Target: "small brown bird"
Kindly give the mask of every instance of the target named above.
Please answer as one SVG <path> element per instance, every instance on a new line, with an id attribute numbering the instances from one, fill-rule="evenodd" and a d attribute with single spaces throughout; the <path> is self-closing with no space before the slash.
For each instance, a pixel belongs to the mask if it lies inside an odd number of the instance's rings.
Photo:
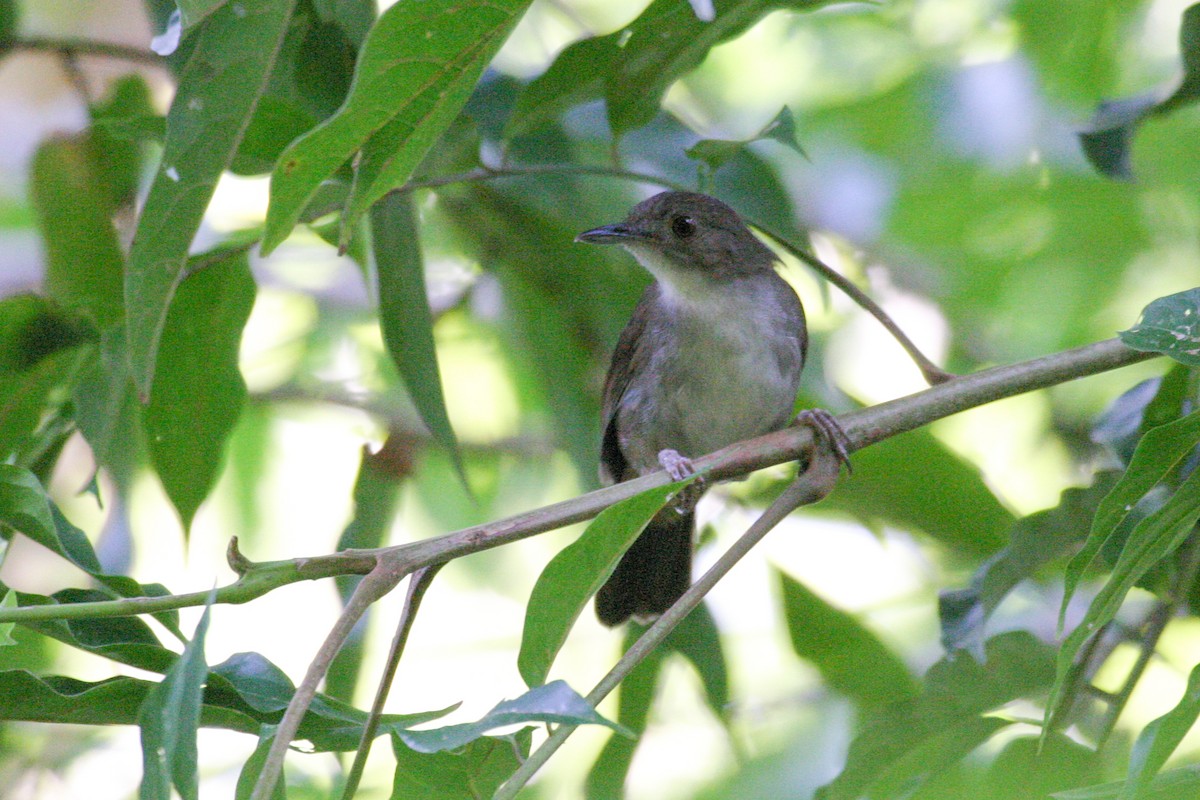
<path id="1" fill-rule="evenodd" d="M 618 341 L 604 386 L 600 475 L 607 485 L 666 468 L 677 480 L 691 473 L 691 460 L 734 443 L 780 429 L 790 422 L 808 342 L 803 307 L 792 289 L 775 271 L 776 256 L 748 230 L 731 207 L 707 195 L 665 191 L 633 207 L 625 221 L 580 233 L 576 241 L 622 245 L 656 278 L 641 298 Z M 631 617 L 644 621 L 660 615 L 690 586 L 694 521 L 693 508 L 700 492 L 695 493 L 658 513 L 623 557 L 596 597 L 596 613 L 603 624 L 614 626 Z"/>

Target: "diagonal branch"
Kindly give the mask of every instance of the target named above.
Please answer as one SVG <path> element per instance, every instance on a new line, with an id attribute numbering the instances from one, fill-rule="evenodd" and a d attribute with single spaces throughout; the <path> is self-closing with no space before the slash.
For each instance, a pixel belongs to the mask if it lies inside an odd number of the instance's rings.
<path id="1" fill-rule="evenodd" d="M 218 603 L 245 603 L 289 583 L 345 575 L 365 575 L 386 562 L 403 573 L 503 545 L 590 519 L 607 507 L 649 489 L 669 483 L 671 478 L 662 471 L 517 515 L 421 541 L 382 548 L 268 562 L 235 561 L 239 579 L 217 591 Z M 957 377 L 923 391 L 838 417 L 854 451 L 954 414 L 987 403 L 1140 362 L 1158 354 L 1135 351 L 1115 338 L 1030 360 Z M 765 467 L 797 459 L 811 444 L 811 430 L 801 425 L 737 444 L 695 461 L 713 481 L 739 477 Z M 208 592 L 59 605 L 0 608 L 0 623 L 135 615 L 203 605 Z"/>

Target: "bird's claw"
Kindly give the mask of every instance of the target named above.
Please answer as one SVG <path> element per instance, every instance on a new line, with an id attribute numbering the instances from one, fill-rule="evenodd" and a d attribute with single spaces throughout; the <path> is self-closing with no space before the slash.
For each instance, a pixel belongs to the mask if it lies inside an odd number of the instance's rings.
<path id="1" fill-rule="evenodd" d="M 824 409 L 815 408 L 801 411 L 796 418 L 796 423 L 811 427 L 824 439 L 838 459 L 839 463 L 845 465 L 848 472 L 852 471 L 849 455 L 852 443 L 845 431 L 835 417 Z"/>
<path id="2" fill-rule="evenodd" d="M 696 470 L 691 459 L 672 449 L 663 449 L 658 454 L 658 462 L 674 481 L 683 481 L 696 475 Z M 705 489 L 703 478 L 698 477 L 676 495 L 671 507 L 679 514 L 685 514 L 694 509 Z"/>

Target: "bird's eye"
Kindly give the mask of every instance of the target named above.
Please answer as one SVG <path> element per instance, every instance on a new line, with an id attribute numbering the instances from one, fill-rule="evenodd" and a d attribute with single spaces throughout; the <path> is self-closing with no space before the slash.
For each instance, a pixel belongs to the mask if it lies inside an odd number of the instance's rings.
<path id="1" fill-rule="evenodd" d="M 679 215 L 674 217 L 671 221 L 671 229 L 675 236 L 679 238 L 687 238 L 695 234 L 696 226 L 694 221 L 691 217 Z"/>

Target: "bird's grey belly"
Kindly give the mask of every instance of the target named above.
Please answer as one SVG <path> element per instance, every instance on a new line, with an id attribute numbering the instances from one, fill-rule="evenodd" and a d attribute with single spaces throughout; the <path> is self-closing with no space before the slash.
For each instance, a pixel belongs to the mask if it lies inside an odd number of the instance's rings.
<path id="1" fill-rule="evenodd" d="M 734 443 L 781 428 L 791 416 L 799 377 L 798 352 L 794 370 L 781 366 L 781 359 L 760 341 L 692 342 L 660 357 L 658 365 L 634 379 L 622 402 L 618 427 L 622 448 L 631 466 L 640 474 L 658 469 L 657 453 L 670 448 L 693 459 Z"/>

